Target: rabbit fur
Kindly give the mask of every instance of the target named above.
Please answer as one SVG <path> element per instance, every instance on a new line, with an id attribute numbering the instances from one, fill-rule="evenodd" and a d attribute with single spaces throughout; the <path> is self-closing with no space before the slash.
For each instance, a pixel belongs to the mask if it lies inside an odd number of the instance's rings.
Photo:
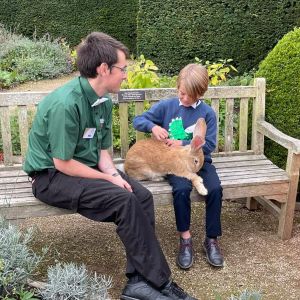
<path id="1" fill-rule="evenodd" d="M 197 122 L 194 130 L 192 142 L 186 146 L 170 147 L 163 142 L 152 138 L 140 140 L 131 147 L 127 153 L 124 165 L 125 172 L 130 176 L 138 180 L 147 180 L 160 181 L 168 174 L 172 174 L 189 179 L 197 190 L 202 195 L 207 195 L 207 190 L 203 184 L 202 178 L 196 174 L 201 168 L 204 162 L 204 155 L 201 147 L 205 144 L 206 124 L 204 119 L 200 118 Z"/>

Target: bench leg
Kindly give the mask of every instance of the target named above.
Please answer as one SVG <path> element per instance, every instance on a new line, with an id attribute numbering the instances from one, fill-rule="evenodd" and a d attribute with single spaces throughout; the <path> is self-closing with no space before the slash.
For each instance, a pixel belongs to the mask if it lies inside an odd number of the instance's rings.
<path id="1" fill-rule="evenodd" d="M 299 180 L 300 155 L 300 154 L 295 154 L 289 151 L 286 170 L 290 178 L 290 182 L 289 191 L 287 197 L 287 202 L 282 204 L 280 212 L 279 221 L 278 234 L 281 239 L 285 240 L 290 238 L 292 233 L 294 214 L 296 202 L 298 184 Z"/>
<path id="2" fill-rule="evenodd" d="M 246 200 L 246 206 L 248 210 L 257 210 L 258 208 L 258 203 L 255 199 L 251 197 L 247 197 Z"/>
<path id="3" fill-rule="evenodd" d="M 288 202 L 281 205 L 281 208 L 279 218 L 278 235 L 282 240 L 286 240 L 290 239 L 292 235 L 293 223 L 294 218 L 295 204 L 295 200 L 293 201 L 289 201 L 289 199 L 288 198 Z M 294 203 L 292 203 L 290 202 L 294 202 Z"/>

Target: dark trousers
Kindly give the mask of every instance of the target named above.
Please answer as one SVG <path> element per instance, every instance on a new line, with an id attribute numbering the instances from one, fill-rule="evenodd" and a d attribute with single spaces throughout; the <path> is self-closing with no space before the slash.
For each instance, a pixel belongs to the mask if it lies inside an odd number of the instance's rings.
<path id="1" fill-rule="evenodd" d="M 171 274 L 170 270 L 155 234 L 155 225 L 153 201 L 152 194 L 145 188 L 137 182 L 121 172 L 121 175 L 131 186 L 134 192 L 132 193 L 108 181 L 99 179 L 91 179 L 68 176 L 54 169 L 49 169 L 44 172 L 39 173 L 34 177 L 33 190 L 35 197 L 44 202 L 53 206 L 64 208 L 71 209 L 86 217 L 95 221 L 114 222 L 117 226 L 116 231 L 125 246 L 127 257 L 127 275 L 137 273 L 141 274 L 144 278 L 159 287 L 168 281 Z"/>
<path id="2" fill-rule="evenodd" d="M 206 236 L 213 237 L 222 236 L 221 225 L 222 190 L 221 184 L 215 168 L 210 162 L 205 162 L 198 174 L 202 177 L 204 185 L 208 191 L 208 195 L 205 197 L 206 209 Z M 190 229 L 191 215 L 191 205 L 190 194 L 193 188 L 191 181 L 185 178 L 172 175 L 168 175 L 167 178 L 172 187 L 173 195 L 173 203 L 175 214 L 176 224 L 178 232 L 183 232 Z"/>

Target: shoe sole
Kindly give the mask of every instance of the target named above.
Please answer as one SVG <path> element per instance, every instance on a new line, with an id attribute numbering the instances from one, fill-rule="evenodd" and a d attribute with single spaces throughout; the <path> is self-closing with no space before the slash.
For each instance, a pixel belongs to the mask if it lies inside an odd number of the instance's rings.
<path id="1" fill-rule="evenodd" d="M 190 266 L 192 266 L 194 262 L 194 258 L 192 258 L 192 260 L 190 264 L 188 266 L 184 267 L 181 265 L 179 263 L 178 258 L 176 261 L 178 267 L 184 270 L 188 270 L 188 269 L 192 267 Z"/>
<path id="2" fill-rule="evenodd" d="M 221 264 L 216 264 L 214 263 L 210 260 L 208 255 L 204 246 L 203 247 L 203 251 L 206 256 L 206 258 L 209 264 L 215 267 L 221 268 L 224 267 L 224 262 Z"/>
<path id="3" fill-rule="evenodd" d="M 135 298 L 128 296 L 124 295 L 121 295 L 120 300 L 141 300 L 139 298 Z"/>

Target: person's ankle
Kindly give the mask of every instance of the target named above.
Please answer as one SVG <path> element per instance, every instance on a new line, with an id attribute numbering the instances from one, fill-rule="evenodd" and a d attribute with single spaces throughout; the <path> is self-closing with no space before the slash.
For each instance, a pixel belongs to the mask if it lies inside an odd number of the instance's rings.
<path id="1" fill-rule="evenodd" d="M 191 238 L 191 234 L 190 231 L 186 231 L 184 232 L 180 232 L 180 237 L 183 239 L 187 239 Z"/>
<path id="2" fill-rule="evenodd" d="M 143 278 L 140 274 L 136 273 L 131 273 L 133 274 L 127 274 L 128 279 L 128 283 L 132 284 L 137 283 L 143 280 Z"/>

